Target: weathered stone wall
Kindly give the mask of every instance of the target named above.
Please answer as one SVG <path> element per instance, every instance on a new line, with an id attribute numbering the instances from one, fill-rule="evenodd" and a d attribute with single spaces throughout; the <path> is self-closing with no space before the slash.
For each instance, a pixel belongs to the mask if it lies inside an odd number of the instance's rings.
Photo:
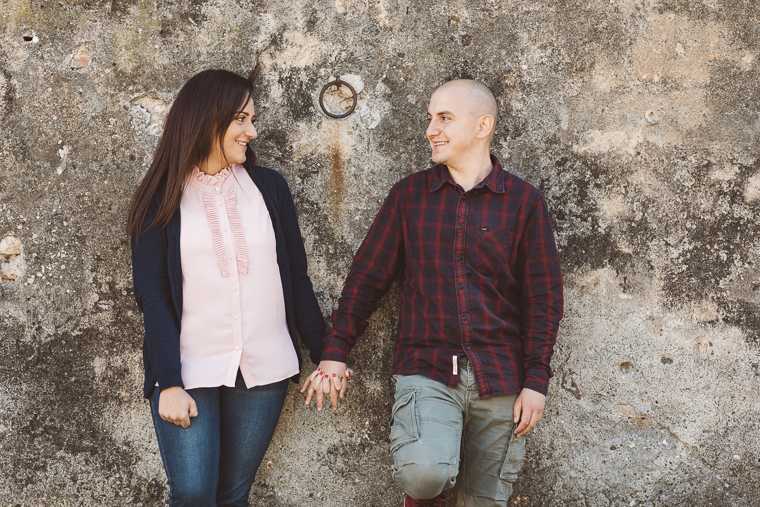
<path id="1" fill-rule="evenodd" d="M 129 250 L 123 227 L 130 197 L 147 168 L 166 112 L 182 82 L 201 69 L 221 67 L 256 76 L 261 135 L 254 145 L 261 161 L 287 177 L 297 202 L 313 279 L 325 317 L 335 304 L 349 263 L 391 184 L 430 163 L 425 134 L 427 99 L 440 83 L 454 77 L 480 78 L 496 92 L 502 116 L 492 148 L 511 170 L 543 190 L 549 203 L 565 273 L 566 314 L 561 327 L 546 415 L 529 442 L 529 457 L 511 501 L 518 505 L 759 505 L 760 469 L 760 258 L 760 83 L 760 6 L 752 0 L 466 0 L 406 2 L 395 0 L 167 0 L 0 0 L 0 503 L 14 505 L 162 505 L 167 489 L 146 402 L 141 398 L 141 318 L 133 301 Z M 397 299 L 391 292 L 350 358 L 357 375 L 339 412 L 317 414 L 292 387 L 276 436 L 251 494 L 254 506 L 398 506 L 402 496 L 391 480 L 387 422 L 391 400 L 390 349 L 395 332 Z M 344 121 L 329 120 L 315 108 L 320 87 L 336 74 L 347 75 L 360 90 L 358 111 Z"/>

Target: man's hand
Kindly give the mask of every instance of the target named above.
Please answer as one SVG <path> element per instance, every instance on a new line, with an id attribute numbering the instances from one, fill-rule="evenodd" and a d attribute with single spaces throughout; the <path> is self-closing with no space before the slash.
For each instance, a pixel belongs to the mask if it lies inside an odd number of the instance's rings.
<path id="1" fill-rule="evenodd" d="M 517 397 L 514 404 L 514 424 L 519 424 L 514 432 L 518 436 L 523 436 L 530 432 L 542 418 L 545 405 L 545 395 L 530 389 L 524 388 Z"/>
<path id="2" fill-rule="evenodd" d="M 196 417 L 198 414 L 197 406 L 193 398 L 181 387 L 170 387 L 160 392 L 159 403 L 159 414 L 162 419 L 166 421 L 185 428 L 189 427 L 191 417 Z"/>
<path id="3" fill-rule="evenodd" d="M 325 360 L 320 362 L 318 369 L 309 376 L 304 383 L 300 391 L 302 394 L 309 387 L 305 404 L 309 405 L 316 392 L 317 410 L 322 411 L 324 399 L 326 392 L 330 397 L 331 405 L 334 410 L 338 408 L 338 397 L 343 400 L 347 387 L 347 380 L 353 373 L 352 369 L 347 368 L 345 363 Z"/>

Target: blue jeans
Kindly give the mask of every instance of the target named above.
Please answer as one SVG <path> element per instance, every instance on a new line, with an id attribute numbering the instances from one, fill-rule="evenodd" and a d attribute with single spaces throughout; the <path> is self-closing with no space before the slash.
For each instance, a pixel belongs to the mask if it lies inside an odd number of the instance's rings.
<path id="1" fill-rule="evenodd" d="M 272 384 L 247 389 L 239 371 L 235 388 L 225 387 L 189 389 L 187 393 L 196 401 L 199 416 L 192 418 L 190 426 L 185 429 L 161 419 L 158 413 L 159 390 L 155 389 L 150 401 L 151 412 L 163 463 L 170 489 L 170 507 L 194 507 L 249 506 L 248 497 L 255 475 L 270 442 L 283 406 L 289 379 Z"/>

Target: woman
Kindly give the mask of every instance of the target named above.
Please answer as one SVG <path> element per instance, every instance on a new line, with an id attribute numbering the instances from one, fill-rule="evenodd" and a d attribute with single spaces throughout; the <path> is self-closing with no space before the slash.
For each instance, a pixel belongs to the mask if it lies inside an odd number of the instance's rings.
<path id="1" fill-rule="evenodd" d="M 325 324 L 307 273 L 307 262 L 292 197 L 285 179 L 273 170 L 257 166 L 248 143 L 257 137 L 251 82 L 225 70 L 208 70 L 195 75 L 183 86 L 171 108 L 151 166 L 133 197 L 127 226 L 131 241 L 135 299 L 144 316 L 145 336 L 143 351 L 145 374 L 144 396 L 149 399 L 157 438 L 170 489 L 170 506 L 247 506 L 249 492 L 257 470 L 273 434 L 286 395 L 288 378 L 298 383 L 301 358 L 295 335 L 298 330 L 314 364 L 320 361 Z"/>

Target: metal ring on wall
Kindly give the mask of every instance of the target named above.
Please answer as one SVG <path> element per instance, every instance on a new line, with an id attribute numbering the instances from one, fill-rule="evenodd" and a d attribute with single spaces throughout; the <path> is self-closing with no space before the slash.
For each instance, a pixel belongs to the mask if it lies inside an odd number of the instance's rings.
<path id="1" fill-rule="evenodd" d="M 323 86 L 319 96 L 319 104 L 324 114 L 331 118 L 338 119 L 346 118 L 353 113 L 357 105 L 357 94 L 354 88 L 347 82 L 340 79 L 338 75 L 335 80 L 330 82 Z M 337 115 L 330 112 L 325 108 L 323 101 L 324 93 L 333 86 L 335 86 L 339 89 L 343 85 L 348 87 L 352 93 L 352 97 L 353 101 L 352 105 L 348 111 L 342 114 Z"/>

